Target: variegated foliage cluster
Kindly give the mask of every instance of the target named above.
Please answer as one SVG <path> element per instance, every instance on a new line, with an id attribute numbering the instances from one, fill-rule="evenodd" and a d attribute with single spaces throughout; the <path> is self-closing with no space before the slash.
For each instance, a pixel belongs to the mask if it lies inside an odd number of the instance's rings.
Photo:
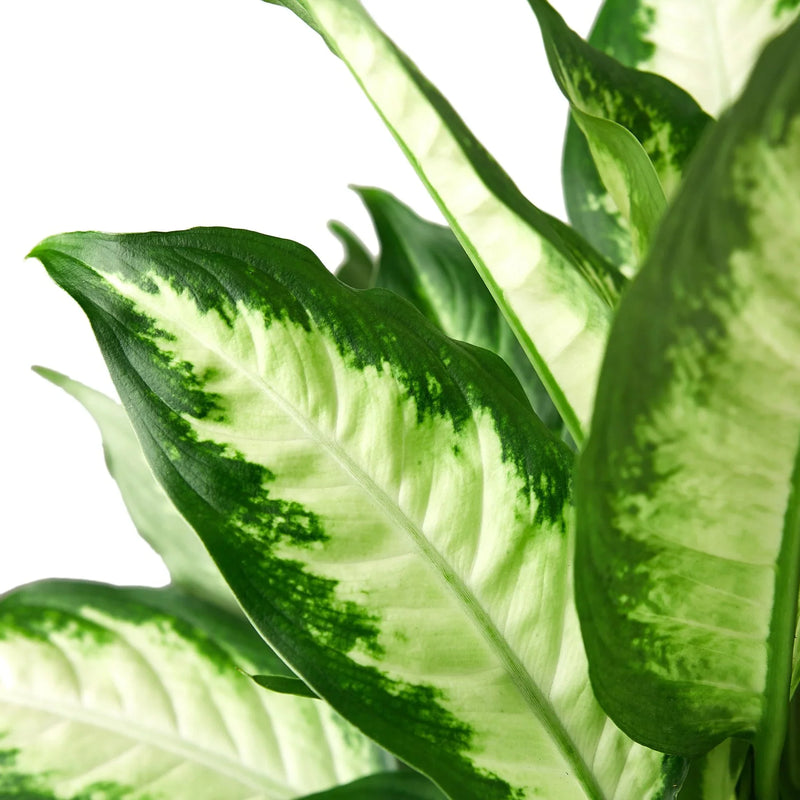
<path id="1" fill-rule="evenodd" d="M 124 405 L 56 373 L 40 371 L 83 403 L 102 428 L 108 462 L 138 528 L 171 568 L 173 586 L 155 591 L 56 581 L 23 587 L 0 600 L 0 797 L 33 800 L 435 800 L 664 800 L 790 800 L 800 795 L 800 668 L 795 647 L 800 569 L 800 11 L 798 0 L 606 0 L 587 44 L 545 0 L 531 0 L 555 79 L 572 106 L 563 173 L 572 228 L 533 205 L 473 136 L 455 110 L 355 0 L 272 0 L 298 14 L 348 67 L 437 201 L 450 228 L 425 222 L 385 191 L 359 188 L 382 245 L 376 258 L 345 227 L 333 224 L 348 254 L 336 278 L 300 244 L 251 232 L 214 228 L 137 235 L 67 234 L 45 239 L 32 253 L 88 315 Z"/>

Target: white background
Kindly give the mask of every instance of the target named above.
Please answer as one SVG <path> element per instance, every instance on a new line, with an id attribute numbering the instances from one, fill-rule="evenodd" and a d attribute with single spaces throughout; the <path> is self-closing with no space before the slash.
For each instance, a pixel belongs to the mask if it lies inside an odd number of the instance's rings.
<path id="1" fill-rule="evenodd" d="M 402 155 L 350 75 L 311 31 L 285 9 L 250 0 L 26 0 L 2 5 L 0 13 L 0 66 L 3 118 L 0 127 L 0 267 L 2 271 L 2 511 L 0 526 L 0 591 L 43 577 L 82 577 L 120 583 L 162 584 L 168 576 L 157 558 L 136 535 L 103 462 L 99 433 L 87 413 L 72 399 L 29 371 L 32 364 L 46 365 L 109 393 L 114 393 L 88 325 L 76 304 L 52 284 L 39 263 L 23 257 L 44 236 L 70 230 L 134 231 L 216 225 L 248 228 L 297 240 L 312 247 L 330 268 L 337 266 L 342 251 L 325 226 L 332 217 L 346 222 L 374 249 L 375 240 L 365 211 L 347 186 L 351 183 L 384 187 L 431 218 L 439 216 Z M 536 205 L 563 218 L 559 171 L 566 106 L 549 75 L 534 15 L 523 0 L 374 0 L 364 3 L 392 37 L 442 89 L 474 131 Z M 556 1 L 571 27 L 585 35 L 598 5 L 594 0 Z"/>

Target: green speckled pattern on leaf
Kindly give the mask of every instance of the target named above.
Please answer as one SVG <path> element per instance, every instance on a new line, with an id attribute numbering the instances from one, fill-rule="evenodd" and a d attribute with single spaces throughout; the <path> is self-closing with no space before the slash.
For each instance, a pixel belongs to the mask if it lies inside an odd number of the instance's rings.
<path id="1" fill-rule="evenodd" d="M 766 50 L 741 101 L 723 118 L 698 153 L 684 187 L 661 226 L 652 255 L 622 303 L 611 336 L 598 393 L 597 423 L 578 470 L 577 596 L 596 694 L 615 719 L 637 739 L 672 752 L 700 753 L 730 735 L 756 736 L 756 776 L 765 798 L 784 729 L 800 576 L 800 506 L 797 463 L 800 434 L 800 328 L 797 315 L 800 232 L 796 222 L 800 199 L 800 25 L 796 23 Z"/>
<path id="2" fill-rule="evenodd" d="M 525 800 L 547 792 L 565 797 L 624 800 L 658 797 L 666 780 L 662 756 L 631 744 L 604 716 L 591 696 L 572 598 L 570 480 L 573 454 L 537 421 L 517 380 L 496 354 L 448 339 L 405 301 L 384 290 L 355 291 L 336 281 L 306 249 L 284 240 L 228 229 L 198 229 L 179 233 L 131 235 L 71 234 L 47 239 L 33 252 L 86 310 L 154 471 L 184 516 L 197 530 L 248 614 L 277 650 L 314 690 L 372 737 L 427 774 L 459 800 Z"/>

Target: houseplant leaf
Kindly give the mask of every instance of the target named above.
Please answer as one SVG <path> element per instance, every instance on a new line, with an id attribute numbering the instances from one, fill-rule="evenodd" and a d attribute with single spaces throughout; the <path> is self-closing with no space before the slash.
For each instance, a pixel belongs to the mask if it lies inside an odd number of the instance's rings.
<path id="1" fill-rule="evenodd" d="M 377 270 L 377 264 L 369 251 L 353 232 L 340 222 L 333 221 L 328 224 L 330 229 L 341 243 L 344 249 L 344 257 L 336 272 L 337 277 L 343 282 L 356 289 L 365 289 L 374 287 Z"/>
<path id="2" fill-rule="evenodd" d="M 709 114 L 716 115 L 738 94 L 763 45 L 788 25 L 798 12 L 797 0 L 744 3 L 734 0 L 716 0 L 712 3 L 696 3 L 688 0 L 606 0 L 588 39 L 589 43 L 627 66 L 661 75 L 687 90 Z M 583 137 L 571 121 L 566 135 L 563 172 L 566 203 L 571 221 L 590 241 L 614 263 L 634 265 L 627 227 L 603 186 Z"/>
<path id="3" fill-rule="evenodd" d="M 700 753 L 728 736 L 755 737 L 755 782 L 760 798 L 774 797 L 777 763 L 786 726 L 800 579 L 800 513 L 797 463 L 800 432 L 800 386 L 797 270 L 800 263 L 800 233 L 796 223 L 800 177 L 800 22 L 767 47 L 741 100 L 722 118 L 695 157 L 684 186 L 661 225 L 650 259 L 622 302 L 609 344 L 596 405 L 597 426 L 578 467 L 577 597 L 595 692 L 612 717 L 636 739 L 670 752 Z"/>
<path id="4" fill-rule="evenodd" d="M 769 0 L 757 3 L 744 3 L 733 0 L 717 0 L 708 6 L 688 0 L 605 0 L 589 37 L 591 44 L 629 66 L 666 77 L 689 92 L 708 113 L 716 116 L 738 96 L 764 45 L 790 25 L 800 12 L 800 4 L 795 0 Z"/>
<path id="5" fill-rule="evenodd" d="M 572 453 L 537 421 L 518 382 L 500 359 L 486 351 L 447 339 L 408 303 L 383 290 L 355 291 L 338 282 L 308 250 L 291 242 L 242 231 L 199 229 L 179 233 L 131 235 L 69 234 L 45 240 L 33 253 L 87 313 L 153 469 L 180 510 L 200 535 L 253 622 L 310 687 L 368 734 L 461 800 L 550 796 L 643 800 L 672 786 L 672 761 L 629 742 L 603 715 L 589 690 L 571 587 L 572 530 L 569 494 Z"/>
<path id="6" fill-rule="evenodd" d="M 647 254 L 654 231 L 666 207 L 666 199 L 659 178 L 643 147 L 627 129 L 610 120 L 584 113 L 573 107 L 572 118 L 586 137 L 594 164 L 602 178 L 604 187 L 627 223 L 636 265 Z"/>
<path id="7" fill-rule="evenodd" d="M 407 771 L 397 771 L 377 774 L 358 779 L 352 783 L 308 796 L 302 800 L 445 800 L 445 795 L 429 781 L 419 774 Z"/>
<path id="8" fill-rule="evenodd" d="M 572 436 L 580 443 L 588 425 L 596 377 L 613 306 L 624 283 L 622 275 L 567 226 L 532 205 L 474 137 L 443 96 L 424 78 L 411 61 L 381 32 L 357 0 L 302 0 L 303 9 L 353 74 L 408 157 L 482 277 L 535 368 Z"/>
<path id="9" fill-rule="evenodd" d="M 82 404 L 92 416 L 100 429 L 103 439 L 103 448 L 108 469 L 118 485 L 124 502 L 138 532 L 162 558 L 169 570 L 172 581 L 184 590 L 238 613 L 239 606 L 199 537 L 180 514 L 153 475 L 126 412 L 121 405 L 102 393 L 53 370 L 38 367 L 34 370 L 40 375 L 64 390 Z"/>
<path id="10" fill-rule="evenodd" d="M 495 352 L 503 358 L 518 378 L 539 418 L 550 428 L 562 432 L 563 424 L 546 391 L 491 295 L 458 241 L 449 228 L 425 220 L 389 193 L 373 188 L 356 188 L 370 214 L 380 242 L 379 267 L 375 285 L 394 292 L 410 302 L 448 336 Z"/>
<path id="11" fill-rule="evenodd" d="M 546 0 L 528 0 L 539 21 L 548 58 L 556 81 L 573 108 L 595 118 L 617 123 L 633 134 L 633 139 L 615 135 L 613 151 L 608 149 L 608 139 L 613 130 L 599 123 L 580 126 L 583 136 L 592 140 L 590 148 L 585 145 L 574 154 L 568 148 L 565 165 L 565 188 L 571 220 L 584 235 L 616 264 L 630 274 L 638 266 L 641 250 L 640 219 L 633 231 L 634 241 L 629 243 L 631 220 L 625 209 L 637 209 L 637 203 L 622 196 L 622 190 L 634 195 L 653 191 L 646 185 L 640 189 L 634 180 L 646 176 L 648 183 L 653 179 L 648 170 L 627 170 L 628 163 L 641 163 L 643 155 L 635 145 L 638 140 L 650 160 L 667 197 L 671 196 L 679 183 L 687 159 L 710 119 L 684 90 L 660 76 L 632 69 L 587 43 L 570 29 Z M 621 169 L 629 180 L 609 191 L 609 181 L 614 182 Z M 587 172 L 593 179 L 588 186 L 581 179 Z M 602 149 L 603 157 L 598 166 L 596 158 L 598 148 Z"/>
<path id="12" fill-rule="evenodd" d="M 64 798 L 95 798 L 217 800 L 288 800 L 385 768 L 387 757 L 321 702 L 269 692 L 253 684 L 241 670 L 287 671 L 244 620 L 174 590 L 124 588 L 70 581 L 49 581 L 17 589 L 0 600 L 0 711 L 3 757 L 0 761 L 0 794 L 22 800 L 60 800 Z"/>
<path id="13" fill-rule="evenodd" d="M 547 54 L 556 82 L 573 107 L 586 114 L 615 122 L 631 132 L 641 144 L 652 163 L 667 196 L 671 196 L 679 184 L 687 159 L 710 119 L 687 92 L 663 77 L 630 68 L 587 43 L 566 25 L 563 19 L 546 0 L 528 0 L 539 22 Z"/>

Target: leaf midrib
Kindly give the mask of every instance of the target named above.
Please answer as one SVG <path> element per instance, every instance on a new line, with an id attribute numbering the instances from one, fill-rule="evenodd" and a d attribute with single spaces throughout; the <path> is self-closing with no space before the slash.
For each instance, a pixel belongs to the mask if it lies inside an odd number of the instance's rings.
<path id="1" fill-rule="evenodd" d="M 196 331 L 187 329 L 180 321 L 172 319 L 172 323 L 177 325 L 187 334 L 243 375 L 264 394 L 311 439 L 317 441 L 355 482 L 362 487 L 378 508 L 398 527 L 406 532 L 422 553 L 433 565 L 443 582 L 452 589 L 498 657 L 526 704 L 552 736 L 567 761 L 573 765 L 577 779 L 592 800 L 604 800 L 605 796 L 594 775 L 553 708 L 487 612 L 442 554 L 428 541 L 423 532 L 373 479 L 341 448 L 336 440 L 325 434 L 308 418 L 295 410 L 292 404 L 265 382 L 258 373 L 253 373 L 199 337 Z M 253 345 L 252 352 L 261 357 L 262 351 L 256 344 L 256 336 L 249 315 L 244 314 L 240 317 L 246 322 Z M 195 420 L 207 429 L 224 430 L 224 426 L 207 423 L 203 420 Z M 327 338 L 314 322 L 313 334 L 327 344 Z M 184 302 L 192 302 L 184 296 Z"/>
<path id="2" fill-rule="evenodd" d="M 257 791 L 267 792 L 271 800 L 290 800 L 296 796 L 295 791 L 274 781 L 267 775 L 230 758 L 191 742 L 178 735 L 173 736 L 157 731 L 125 718 L 80 706 L 49 700 L 45 701 L 33 694 L 17 690 L 11 691 L 0 688 L 0 702 L 46 713 L 77 723 L 90 725 L 174 754 L 239 782 Z"/>

